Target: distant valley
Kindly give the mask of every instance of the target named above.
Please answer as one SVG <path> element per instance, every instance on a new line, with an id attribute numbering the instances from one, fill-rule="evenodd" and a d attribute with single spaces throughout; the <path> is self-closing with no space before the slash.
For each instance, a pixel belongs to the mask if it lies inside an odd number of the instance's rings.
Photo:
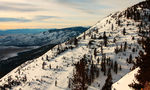
<path id="1" fill-rule="evenodd" d="M 22 52 L 23 52 L 38 48 L 38 47 L 49 44 L 58 44 L 70 39 L 79 35 L 83 32 L 89 28 L 90 27 L 68 27 L 70 28 L 56 29 L 25 29 L 21 29 L 11 30 L 1 31 L 0 29 L 0 60 L 4 60 L 9 58 L 12 57 L 17 56 L 17 53 Z"/>

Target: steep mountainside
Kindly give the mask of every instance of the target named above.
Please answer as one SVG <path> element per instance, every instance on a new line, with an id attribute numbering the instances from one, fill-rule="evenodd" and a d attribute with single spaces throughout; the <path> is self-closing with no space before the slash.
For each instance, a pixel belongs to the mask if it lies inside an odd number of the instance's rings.
<path id="1" fill-rule="evenodd" d="M 0 88 L 4 89 L 23 90 L 82 90 L 120 90 L 119 86 L 123 84 L 127 86 L 121 88 L 121 90 L 126 90 L 132 89 L 127 85 L 132 82 L 132 78 L 134 81 L 134 73 L 137 73 L 137 69 L 133 70 L 133 67 L 136 62 L 135 58 L 139 56 L 139 52 L 144 52 L 143 48 L 138 42 L 142 37 L 141 31 L 143 33 L 149 29 L 149 23 L 148 18 L 145 18 L 145 12 L 149 17 L 149 8 L 145 8 L 141 7 L 148 2 L 142 2 L 145 4 L 138 4 L 123 11 L 114 13 L 99 21 L 93 26 L 85 32 L 79 36 L 73 39 L 63 43 L 55 46 L 54 48 L 50 50 L 40 57 L 36 59 L 27 62 L 18 67 L 4 77 L 0 79 Z M 138 11 L 141 16 L 136 15 Z M 128 78 L 127 73 L 132 77 Z M 129 73 L 132 69 L 133 71 L 130 73 Z M 125 81 L 128 79 L 131 81 Z M 110 86 L 113 84 L 113 87 Z"/>

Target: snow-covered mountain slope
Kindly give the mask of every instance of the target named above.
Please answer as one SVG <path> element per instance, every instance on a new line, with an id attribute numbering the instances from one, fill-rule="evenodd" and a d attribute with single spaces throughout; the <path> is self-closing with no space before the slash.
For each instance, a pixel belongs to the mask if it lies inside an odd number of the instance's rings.
<path id="1" fill-rule="evenodd" d="M 47 44 L 56 44 L 61 43 L 72 38 L 77 36 L 88 29 L 88 27 L 69 27 L 71 28 L 56 29 L 50 30 L 43 32 L 36 33 L 32 34 L 10 34 L 4 35 L 0 37 L 0 46 L 39 46 Z"/>
<path id="2" fill-rule="evenodd" d="M 112 85 L 112 90 L 115 89 L 116 90 L 120 90 L 124 89 L 125 90 L 130 90 L 131 89 L 128 85 L 132 84 L 130 83 L 134 81 L 134 82 L 138 82 L 135 77 L 135 76 L 137 73 L 139 69 L 140 68 L 136 68 L 136 69 L 127 74 L 122 78 L 118 81 Z"/>
<path id="3" fill-rule="evenodd" d="M 138 43 L 138 40 L 142 38 L 139 34 L 140 28 L 139 30 L 139 25 L 141 25 L 141 21 L 136 21 L 130 18 L 127 18 L 125 14 L 123 14 L 127 11 L 122 11 L 124 12 L 119 12 L 112 14 L 101 20 L 96 24 L 88 30 L 76 38 L 58 45 L 57 45 L 46 53 L 40 57 L 36 59 L 28 61 L 15 69 L 2 78 L 0 80 L 0 89 L 27 90 L 71 90 L 69 89 L 76 90 L 111 90 L 111 83 L 119 82 L 128 84 L 133 81 L 126 82 L 126 78 L 121 78 L 125 75 L 131 71 L 133 67 L 133 65 L 136 61 L 135 57 L 139 56 L 139 52 L 144 50 L 142 48 Z M 113 84 L 113 89 L 119 90 L 117 84 Z M 126 90 L 126 88 L 122 88 L 121 90 Z M 136 73 L 137 69 L 132 72 Z M 133 88 L 127 87 L 129 90 Z"/>

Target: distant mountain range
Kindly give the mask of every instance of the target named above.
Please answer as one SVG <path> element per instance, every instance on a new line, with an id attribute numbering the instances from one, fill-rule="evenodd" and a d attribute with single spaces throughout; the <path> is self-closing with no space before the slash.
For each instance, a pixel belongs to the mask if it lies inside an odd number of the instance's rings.
<path id="1" fill-rule="evenodd" d="M 50 30 L 51 29 L 10 29 L 6 30 L 0 30 L 0 35 L 13 34 L 32 34 L 46 31 Z"/>
<path id="2" fill-rule="evenodd" d="M 39 46 L 47 44 L 58 44 L 70 39 L 79 35 L 83 32 L 87 30 L 90 27 L 69 27 L 71 28 L 56 29 L 52 29 L 48 30 L 44 29 L 31 29 L 25 30 L 27 29 L 22 29 L 4 31 L 0 31 L 0 46 Z"/>

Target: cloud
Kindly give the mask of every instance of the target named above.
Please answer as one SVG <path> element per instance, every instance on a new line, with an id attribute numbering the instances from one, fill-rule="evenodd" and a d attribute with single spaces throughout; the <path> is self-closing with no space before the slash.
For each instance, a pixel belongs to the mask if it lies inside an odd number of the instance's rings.
<path id="1" fill-rule="evenodd" d="M 4 17 L 0 17 L 0 22 L 27 22 L 38 21 L 42 21 L 50 19 L 54 18 L 53 19 L 61 18 L 62 17 L 52 16 L 42 15 L 38 15 L 36 16 L 31 19 L 22 18 L 18 18 Z"/>
<path id="2" fill-rule="evenodd" d="M 105 10 L 109 10 L 107 9 L 114 11 L 124 9 L 138 2 L 143 1 L 144 0 L 53 0 L 56 2 L 65 6 L 68 6 L 68 8 L 72 8 L 77 10 L 81 12 L 83 12 L 89 14 L 97 14 L 97 15 L 101 13 L 101 9 L 102 11 Z"/>
<path id="3" fill-rule="evenodd" d="M 27 6 L 32 7 L 36 5 L 29 3 L 17 2 L 10 2 L 0 1 L 0 5 L 4 5 L 13 6 Z"/>
<path id="4" fill-rule="evenodd" d="M 26 3 L 12 2 L 6 2 L 0 1 L 0 11 L 14 11 L 23 12 L 27 12 L 40 11 L 47 10 L 43 8 L 40 8 L 37 6 L 33 4 Z"/>
<path id="5" fill-rule="evenodd" d="M 61 18 L 57 16 L 53 16 L 43 15 L 37 15 L 39 16 L 35 16 L 34 19 L 35 20 L 42 20 L 55 18 Z"/>
<path id="6" fill-rule="evenodd" d="M 14 18 L 4 17 L 0 17 L 0 22 L 30 22 L 31 20 L 23 18 Z"/>
<path id="7" fill-rule="evenodd" d="M 18 25 L 19 24 L 20 24 L 19 27 L 30 26 L 32 23 L 32 26 L 38 27 L 41 25 L 41 27 L 49 27 L 56 28 L 65 25 L 66 27 L 72 25 L 72 26 L 79 25 L 92 25 L 106 16 L 113 12 L 115 12 L 119 10 L 123 10 L 130 6 L 131 6 L 143 0 L 0 0 L 0 23 L 1 27 L 0 28 L 12 28 L 13 24 L 17 29 Z M 2 23 L 4 22 L 10 22 L 8 23 Z M 28 23 L 23 23 L 23 22 L 27 22 Z M 43 25 L 48 25 L 46 26 L 42 26 Z M 19 18 L 22 17 L 24 18 Z"/>
<path id="8" fill-rule="evenodd" d="M 98 5 L 96 0 L 55 0 L 55 2 L 65 6 L 69 8 L 70 8 L 80 11 L 79 13 L 95 14 L 96 14 L 98 9 L 103 7 L 101 5 L 101 7 Z"/>

